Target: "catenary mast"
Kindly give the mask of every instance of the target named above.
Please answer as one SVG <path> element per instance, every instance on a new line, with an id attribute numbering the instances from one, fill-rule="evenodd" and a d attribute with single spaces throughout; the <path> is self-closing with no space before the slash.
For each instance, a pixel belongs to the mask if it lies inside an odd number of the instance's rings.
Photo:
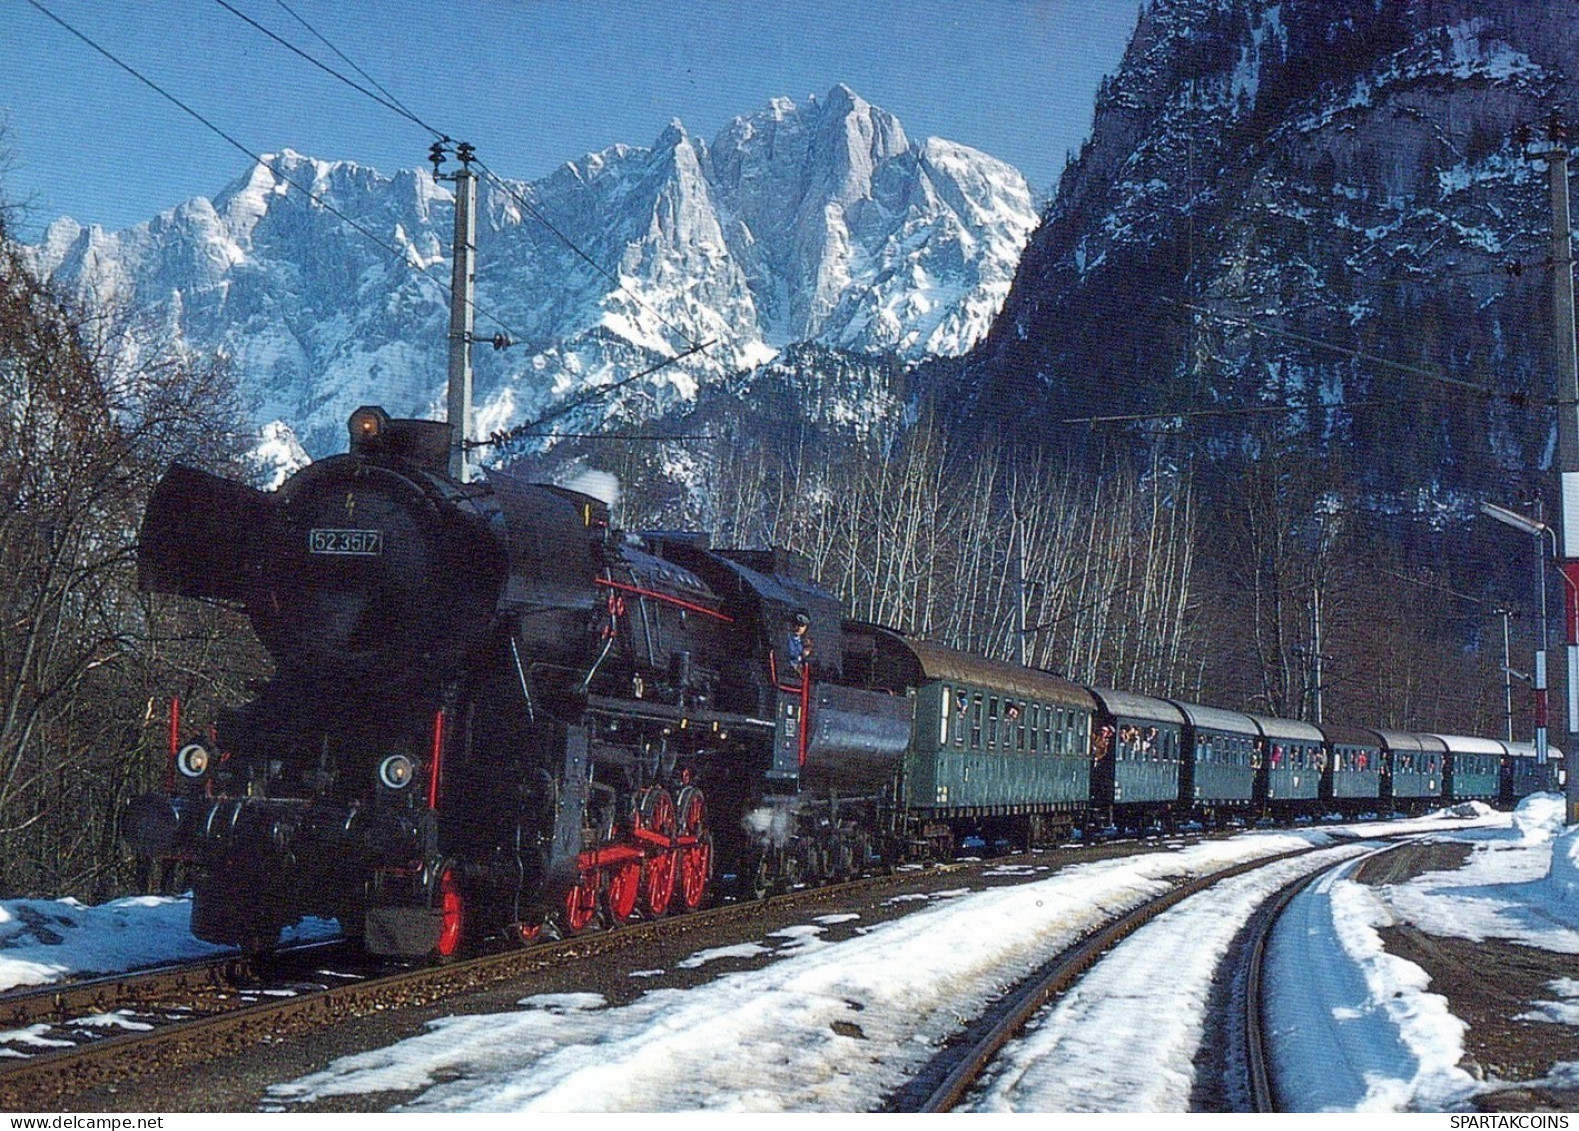
<path id="1" fill-rule="evenodd" d="M 1560 475 L 1560 521 L 1566 640 L 1567 726 L 1569 763 L 1579 761 L 1573 743 L 1579 732 L 1579 354 L 1576 350 L 1566 124 L 1554 113 L 1547 127 L 1551 144 L 1548 153 L 1553 220 L 1551 251 L 1553 266 L 1554 358 L 1558 433 L 1558 464 Z M 1568 825 L 1579 823 L 1579 777 L 1570 764 L 1566 789 Z M 1537 712 L 1545 716 L 1545 703 L 1537 703 Z"/>
<path id="2" fill-rule="evenodd" d="M 430 149 L 430 158 L 435 168 L 435 180 L 449 180 L 454 184 L 455 216 L 453 240 L 447 407 L 447 420 L 452 426 L 449 474 L 464 483 L 472 478 L 467 444 L 473 437 L 473 375 L 471 349 L 473 339 L 476 235 L 476 176 L 470 167 L 476 151 L 465 142 L 457 144 L 455 153 L 461 167 L 452 175 L 441 175 L 438 171 L 444 155 L 441 141 Z"/>

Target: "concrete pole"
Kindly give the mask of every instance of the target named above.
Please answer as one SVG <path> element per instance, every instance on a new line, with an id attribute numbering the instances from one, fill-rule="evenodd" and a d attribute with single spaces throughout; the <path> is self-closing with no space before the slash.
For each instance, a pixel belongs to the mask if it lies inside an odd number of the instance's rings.
<path id="1" fill-rule="evenodd" d="M 1011 549 L 1012 566 L 1014 573 L 1014 598 L 1016 610 L 1016 624 L 1015 628 L 1016 646 L 1015 654 L 1017 663 L 1022 667 L 1026 666 L 1028 649 L 1027 638 L 1027 609 L 1026 586 L 1024 574 L 1024 547 L 1020 513 L 1016 510 L 1012 514 Z"/>
<path id="2" fill-rule="evenodd" d="M 455 210 L 449 352 L 447 420 L 452 426 L 449 472 L 452 478 L 465 482 L 471 480 L 471 468 L 465 444 L 473 435 L 473 377 L 471 347 L 475 305 L 474 300 L 476 233 L 475 215 L 476 199 L 476 177 L 469 168 L 470 146 L 461 146 L 462 165 L 453 178 L 455 189 Z"/>
<path id="3" fill-rule="evenodd" d="M 1510 614 L 1508 610 L 1498 608 L 1494 612 L 1502 618 L 1503 650 L 1503 663 L 1502 667 L 1504 688 L 1505 739 L 1511 743 L 1514 739 L 1511 657 L 1510 642 Z"/>
<path id="4" fill-rule="evenodd" d="M 1311 667 L 1313 722 L 1318 726 L 1323 723 L 1323 687 L 1324 673 L 1323 669 L 1322 610 L 1322 589 L 1319 583 L 1313 586 L 1312 601 L 1312 658 Z"/>

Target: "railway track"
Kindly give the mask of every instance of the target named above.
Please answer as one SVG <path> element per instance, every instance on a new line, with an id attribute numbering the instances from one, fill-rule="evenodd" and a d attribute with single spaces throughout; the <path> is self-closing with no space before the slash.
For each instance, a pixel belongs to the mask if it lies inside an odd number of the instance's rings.
<path id="1" fill-rule="evenodd" d="M 915 873 L 879 876 L 628 926 L 616 931 L 591 933 L 439 967 L 380 972 L 352 984 L 303 986 L 303 978 L 295 978 L 286 995 L 245 970 L 238 975 L 245 993 L 224 993 L 227 1008 L 203 1015 L 175 1012 L 147 1032 L 122 1032 L 80 1047 L 50 1051 L 13 1064 L 0 1059 L 0 1108 L 12 1110 L 58 1106 L 78 1094 L 241 1052 L 246 1047 L 288 1039 L 343 1020 L 430 1004 L 561 966 L 566 967 L 657 941 L 713 931 L 772 907 L 800 913 L 821 903 L 874 894 L 914 880 Z M 897 1111 L 944 1111 L 959 1103 L 982 1070 L 1038 1009 L 1069 987 L 1123 939 L 1170 908 L 1217 883 L 1278 861 L 1304 856 L 1319 849 L 1305 849 L 1234 866 L 1189 881 L 1100 929 L 1018 986 L 942 1052 L 910 1084 L 891 1096 L 885 1108 Z M 103 986 L 83 984 L 35 993 L 26 1008 L 38 1017 L 45 999 L 62 998 L 48 1007 L 67 1020 L 77 1011 L 118 1008 Z M 210 966 L 137 975 L 170 977 L 176 986 L 238 976 L 214 973 Z M 1268 914 L 1258 934 L 1264 940 L 1276 915 Z M 20 1003 L 0 996 L 0 1009 L 18 1009 Z M 1260 1045 L 1247 1023 L 1244 1040 Z M 947 872 L 970 866 L 956 863 L 937 870 Z"/>
<path id="2" fill-rule="evenodd" d="M 1281 916 L 1297 896 L 1331 870 L 1324 869 L 1289 882 L 1267 899 L 1247 923 L 1243 954 L 1244 990 L 1242 997 L 1242 1049 L 1246 1075 L 1246 1093 L 1251 1110 L 1256 1113 L 1278 1113 L 1283 1111 L 1276 1086 L 1269 1032 L 1265 1025 L 1265 989 L 1264 966 L 1272 935 Z M 1400 841 L 1379 850 L 1366 858 L 1370 862 L 1405 845 L 1409 841 Z"/>
<path id="3" fill-rule="evenodd" d="M 378 1011 L 416 1007 L 513 979 L 565 962 L 580 962 L 657 939 L 706 930 L 760 913 L 764 908 L 819 904 L 865 890 L 904 882 L 903 876 L 883 875 L 703 910 L 481 956 L 441 966 L 376 971 L 334 984 L 305 967 L 282 978 L 249 973 L 239 957 L 0 996 L 0 1013 L 13 1026 L 59 1025 L 69 1028 L 86 1013 L 100 1015 L 116 1010 L 137 1009 L 127 1020 L 142 1027 L 46 1050 L 31 1056 L 0 1059 L 0 1110 L 47 1109 L 85 1091 L 233 1053 L 253 1044 L 276 1040 Z"/>
<path id="4" fill-rule="evenodd" d="M 208 995 L 234 995 L 260 992 L 272 983 L 313 973 L 337 979 L 366 976 L 362 973 L 336 974 L 321 968 L 330 964 L 342 965 L 355 958 L 355 950 L 340 940 L 328 939 L 281 948 L 264 959 L 235 953 L 35 987 L 25 987 L 0 993 L 0 1046 L 7 1046 L 6 1034 L 42 1025 L 66 1025 L 83 1016 L 157 1008 L 163 1003 L 191 1001 Z M 9 1055 L 26 1056 L 26 1050 L 12 1047 Z"/>
<path id="5" fill-rule="evenodd" d="M 1243 1046 L 1247 1092 L 1251 1109 L 1254 1113 L 1276 1113 L 1280 1111 L 1272 1068 L 1273 1060 L 1264 1021 L 1264 964 L 1273 931 L 1283 912 L 1296 896 L 1327 871 L 1323 870 L 1297 879 L 1282 887 L 1258 909 L 1247 926 L 1249 935 L 1245 952 L 1243 1008 Z"/>
<path id="6" fill-rule="evenodd" d="M 1250 861 L 1186 881 L 1170 891 L 1119 916 L 1024 979 L 965 1030 L 904 1087 L 890 1097 L 883 1110 L 908 1113 L 940 1113 L 954 1110 L 969 1094 L 1004 1047 L 1023 1032 L 1035 1014 L 1067 991 L 1120 943 L 1170 909 L 1224 881 L 1281 862 L 1324 851 L 1320 848 L 1311 848 Z M 1248 1078 L 1244 1089 L 1253 1112 L 1279 1111 L 1266 1033 L 1262 1026 L 1262 970 L 1268 943 L 1280 915 L 1298 893 L 1328 871 L 1323 867 L 1287 883 L 1262 903 L 1246 926 L 1241 960 L 1244 964 L 1244 992 L 1239 998 L 1241 1019 L 1233 1038 Z"/>

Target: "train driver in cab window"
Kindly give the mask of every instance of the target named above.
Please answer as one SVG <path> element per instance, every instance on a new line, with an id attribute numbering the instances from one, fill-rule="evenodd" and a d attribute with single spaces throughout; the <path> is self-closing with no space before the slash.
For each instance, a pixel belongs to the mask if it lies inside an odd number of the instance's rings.
<path id="1" fill-rule="evenodd" d="M 797 612 L 791 620 L 785 648 L 787 659 L 792 669 L 803 678 L 808 674 L 814 649 L 813 642 L 809 634 L 810 618 L 808 613 L 803 610 Z"/>

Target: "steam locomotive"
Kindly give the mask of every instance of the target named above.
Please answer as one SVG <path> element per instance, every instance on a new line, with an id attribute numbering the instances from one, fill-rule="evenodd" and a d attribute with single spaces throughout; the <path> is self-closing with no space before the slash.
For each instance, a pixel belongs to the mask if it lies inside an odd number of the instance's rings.
<path id="1" fill-rule="evenodd" d="M 242 607 L 275 667 L 257 698 L 192 731 L 172 703 L 168 788 L 133 801 L 123 818 L 124 838 L 145 858 L 184 862 L 194 873 L 193 932 L 202 939 L 263 950 L 304 915 L 334 918 L 374 954 L 448 957 L 484 937 L 562 933 L 702 907 L 727 876 L 741 895 L 855 874 L 877 863 L 950 855 L 962 833 L 1035 842 L 1071 825 L 1422 805 L 1440 800 L 1493 799 L 1540 785 L 1533 752 L 1478 740 L 1317 727 L 1077 685 L 1051 674 L 962 653 L 842 617 L 839 601 L 813 581 L 804 560 L 786 551 L 715 549 L 698 533 L 620 533 L 599 499 L 497 470 L 469 483 L 448 475 L 451 427 L 363 407 L 351 415 L 349 452 L 314 462 L 269 493 L 178 464 L 158 484 L 144 516 L 138 568 L 144 589 Z"/>

